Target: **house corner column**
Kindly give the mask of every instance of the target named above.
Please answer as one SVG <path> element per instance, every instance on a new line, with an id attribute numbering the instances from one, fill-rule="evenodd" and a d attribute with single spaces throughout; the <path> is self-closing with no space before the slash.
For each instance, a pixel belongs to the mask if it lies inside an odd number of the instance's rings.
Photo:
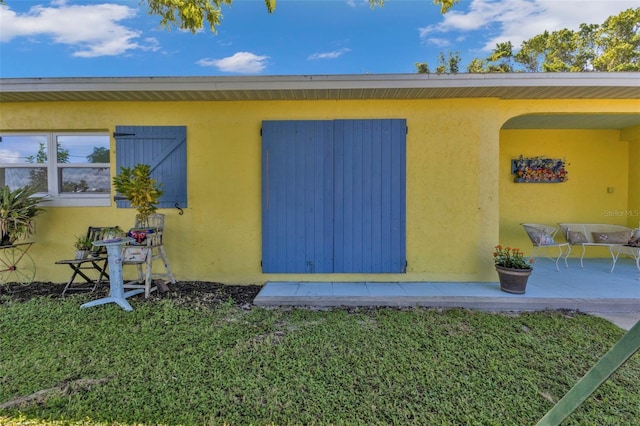
<path id="1" fill-rule="evenodd" d="M 491 126 L 487 124 L 481 129 L 480 140 L 478 147 L 478 212 L 477 216 L 478 242 L 477 252 L 479 281 L 497 281 L 492 255 L 495 245 L 499 243 L 499 223 L 500 219 L 499 202 L 499 162 L 500 140 L 500 129 L 499 125 Z"/>

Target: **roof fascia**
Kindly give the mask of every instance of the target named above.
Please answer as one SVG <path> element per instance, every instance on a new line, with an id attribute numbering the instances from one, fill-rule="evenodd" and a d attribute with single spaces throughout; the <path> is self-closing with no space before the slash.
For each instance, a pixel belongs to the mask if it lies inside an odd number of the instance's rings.
<path id="1" fill-rule="evenodd" d="M 245 77 L 116 77 L 108 78 L 100 77 L 78 78 L 0 78 L 0 93 L 39 92 L 89 92 L 94 91 L 109 92 L 182 91 L 279 90 L 394 89 L 446 88 L 567 87 L 640 87 L 640 73 L 517 73 L 495 74 L 460 74 L 450 75 L 416 74 L 350 75 L 269 76 Z"/>

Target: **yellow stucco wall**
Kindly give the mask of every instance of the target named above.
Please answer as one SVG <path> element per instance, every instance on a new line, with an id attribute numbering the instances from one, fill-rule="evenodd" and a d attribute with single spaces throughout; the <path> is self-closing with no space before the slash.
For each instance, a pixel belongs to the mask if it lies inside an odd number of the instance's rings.
<path id="1" fill-rule="evenodd" d="M 535 131 L 523 133 L 531 144 L 524 150 L 522 135 L 499 129 L 508 118 L 521 114 L 540 111 L 596 112 L 605 109 L 625 112 L 634 111 L 635 104 L 629 101 L 601 102 L 501 101 L 494 99 L 460 99 L 454 100 L 377 101 L 131 102 L 6 103 L 1 105 L 0 131 L 38 130 L 104 130 L 112 133 L 117 125 L 187 125 L 188 207 L 181 216 L 176 209 L 161 209 L 166 216 L 166 249 L 172 269 L 179 280 L 198 280 L 231 283 L 257 283 L 277 279 L 301 280 L 452 281 L 496 281 L 491 255 L 493 246 L 504 239 L 521 241 L 513 225 L 525 220 L 512 205 L 526 206 L 525 213 L 533 214 L 524 197 L 531 190 L 540 206 L 548 199 L 546 191 L 555 191 L 552 198 L 571 199 L 575 190 L 584 198 L 587 184 L 616 187 L 613 195 L 597 193 L 591 217 L 601 219 L 604 208 L 626 209 L 628 203 L 639 201 L 629 197 L 629 142 L 618 141 L 618 132 L 568 132 L 567 137 L 558 132 L 550 132 L 539 139 Z M 407 274 L 327 274 L 261 274 L 261 149 L 260 126 L 262 120 L 331 119 L 338 118 L 406 118 L 409 129 L 407 139 Z M 74 208 L 67 207 L 51 208 L 38 219 L 33 255 L 38 265 L 37 280 L 60 282 L 67 280 L 69 270 L 54 264 L 55 260 L 73 254 L 73 236 L 82 232 L 89 225 L 117 224 L 126 229 L 133 223 L 134 211 L 112 207 Z M 539 189 L 532 185 L 518 185 L 519 197 L 509 202 L 508 157 L 511 153 L 568 157 L 570 165 L 570 182 Z M 626 164 L 593 174 L 592 170 L 603 154 Z M 535 221 L 558 221 L 551 210 L 538 207 Z M 578 211 L 579 202 L 566 200 L 562 213 Z M 112 140 L 112 173 L 115 173 L 115 144 Z M 582 149 L 589 143 L 597 152 Z M 639 155 L 636 142 L 634 156 Z"/>
<path id="2" fill-rule="evenodd" d="M 628 142 L 620 140 L 620 130 L 503 130 L 501 134 L 500 171 L 500 238 L 502 244 L 518 247 L 529 253 L 531 244 L 520 224 L 524 222 L 543 223 L 553 225 L 560 223 L 606 223 L 627 225 L 629 158 Z M 520 155 L 527 157 L 541 156 L 566 159 L 569 180 L 562 183 L 514 183 L 514 176 L 510 174 L 510 162 Z M 587 255 L 602 255 L 596 250 L 590 250 Z"/>
<path id="3" fill-rule="evenodd" d="M 640 126 L 636 126 L 625 130 L 621 132 L 621 139 L 627 141 L 629 145 L 629 176 L 628 180 L 629 190 L 627 213 L 627 226 L 635 228 L 640 226 Z"/>

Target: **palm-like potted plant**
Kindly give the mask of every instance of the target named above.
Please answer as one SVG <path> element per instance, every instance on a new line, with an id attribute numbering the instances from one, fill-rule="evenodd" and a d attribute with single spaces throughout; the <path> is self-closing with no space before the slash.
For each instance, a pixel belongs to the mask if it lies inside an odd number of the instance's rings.
<path id="1" fill-rule="evenodd" d="M 508 247 L 504 248 L 500 245 L 497 245 L 493 254 L 495 266 L 499 277 L 500 287 L 501 290 L 509 293 L 522 294 L 526 292 L 526 285 L 533 270 L 532 265 L 533 259 L 524 259 L 524 253 L 517 248 L 512 248 Z"/>
<path id="2" fill-rule="evenodd" d="M 39 190 L 34 186 L 28 185 L 11 191 L 10 186 L 5 186 L 0 189 L 0 246 L 10 245 L 19 239 L 28 237 L 35 232 L 35 223 L 34 218 L 46 210 L 38 205 L 45 197 L 35 195 Z"/>
<path id="3" fill-rule="evenodd" d="M 150 177 L 151 167 L 146 164 L 137 164 L 134 168 L 122 167 L 119 174 L 112 179 L 117 192 L 130 202 L 131 206 L 137 209 L 136 223 L 146 224 L 150 215 L 156 212 L 159 199 L 162 196 L 163 192 L 156 180 Z"/>

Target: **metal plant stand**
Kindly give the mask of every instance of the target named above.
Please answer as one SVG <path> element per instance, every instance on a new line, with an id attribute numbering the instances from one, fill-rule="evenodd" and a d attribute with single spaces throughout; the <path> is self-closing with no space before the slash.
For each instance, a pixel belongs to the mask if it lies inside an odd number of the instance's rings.
<path id="1" fill-rule="evenodd" d="M 122 246 L 134 240 L 131 238 L 120 238 L 122 239 L 100 241 L 92 242 L 97 246 L 105 246 L 107 250 L 108 261 L 110 281 L 110 293 L 108 297 L 95 300 L 81 305 L 81 309 L 113 302 L 117 304 L 126 311 L 134 310 L 126 299 L 131 296 L 143 293 L 145 289 L 137 289 L 125 292 L 124 287 L 122 273 L 122 256 L 121 258 Z"/>

